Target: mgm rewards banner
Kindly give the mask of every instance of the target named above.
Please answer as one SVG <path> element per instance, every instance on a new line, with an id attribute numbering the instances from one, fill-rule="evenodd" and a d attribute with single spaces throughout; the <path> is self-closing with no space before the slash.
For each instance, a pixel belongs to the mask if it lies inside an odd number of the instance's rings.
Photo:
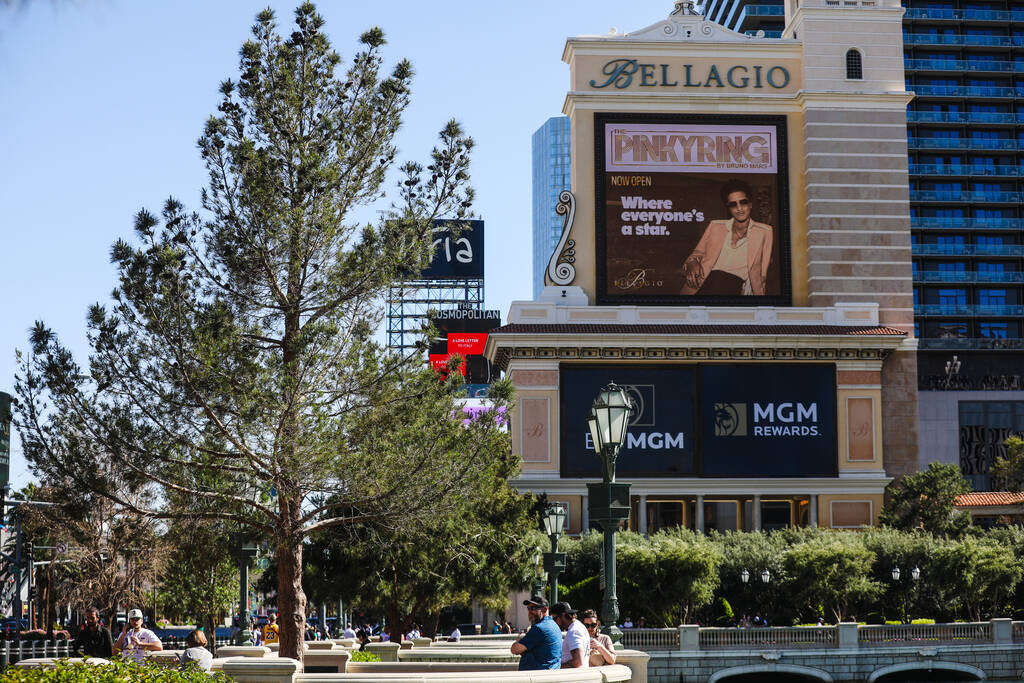
<path id="1" fill-rule="evenodd" d="M 786 305 L 790 304 L 788 196 L 784 117 L 595 114 L 598 303 L 607 304 Z"/>

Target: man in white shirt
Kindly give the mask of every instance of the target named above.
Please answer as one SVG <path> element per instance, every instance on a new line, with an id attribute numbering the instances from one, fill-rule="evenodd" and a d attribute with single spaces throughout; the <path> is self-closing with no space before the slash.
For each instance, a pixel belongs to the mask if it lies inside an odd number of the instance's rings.
<path id="1" fill-rule="evenodd" d="M 566 602 L 557 602 L 550 608 L 550 613 L 556 624 L 566 632 L 563 638 L 561 664 L 561 668 L 589 668 L 590 638 L 586 628 L 576 619 L 576 611 Z"/>
<path id="2" fill-rule="evenodd" d="M 356 631 L 352 627 L 351 623 L 347 623 L 345 628 L 343 632 L 343 638 L 348 639 L 356 639 Z"/>
<path id="3" fill-rule="evenodd" d="M 143 612 L 138 609 L 133 609 L 128 612 L 127 623 L 113 646 L 113 651 L 115 655 L 120 652 L 123 657 L 132 659 L 140 664 L 146 657 L 146 651 L 159 651 L 163 649 L 160 639 L 150 630 L 143 627 Z"/>

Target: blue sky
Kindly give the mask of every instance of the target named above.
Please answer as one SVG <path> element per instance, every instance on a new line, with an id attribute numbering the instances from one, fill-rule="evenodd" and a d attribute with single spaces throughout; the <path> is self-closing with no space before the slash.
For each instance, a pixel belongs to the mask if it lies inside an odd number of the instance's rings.
<path id="1" fill-rule="evenodd" d="M 108 259 L 110 245 L 119 237 L 131 237 L 132 215 L 144 206 L 156 211 L 171 194 L 195 209 L 205 175 L 195 145 L 205 119 L 216 110 L 218 83 L 237 76 L 237 52 L 264 2 L 196 0 L 15 0 L 0 4 L 0 368 L 0 391 L 13 392 L 15 348 L 25 349 L 28 329 L 36 319 L 45 321 L 86 363 L 85 312 L 89 303 L 107 301 L 116 277 Z M 334 46 L 346 61 L 354 53 L 359 33 L 374 25 L 383 28 L 389 43 L 384 52 L 389 63 L 409 57 L 417 73 L 399 144 L 402 158 L 425 159 L 443 123 L 454 116 L 476 140 L 472 176 L 478 199 L 474 210 L 486 221 L 486 306 L 507 313 L 510 301 L 530 298 L 531 135 L 548 117 L 560 114 L 568 84 L 568 67 L 560 61 L 566 36 L 636 30 L 668 16 L 672 0 L 442 1 L 318 2 Z M 12 436 L 11 483 L 18 488 L 31 480 L 16 435 Z M 290 25 L 295 3 L 272 2 L 282 28 Z"/>

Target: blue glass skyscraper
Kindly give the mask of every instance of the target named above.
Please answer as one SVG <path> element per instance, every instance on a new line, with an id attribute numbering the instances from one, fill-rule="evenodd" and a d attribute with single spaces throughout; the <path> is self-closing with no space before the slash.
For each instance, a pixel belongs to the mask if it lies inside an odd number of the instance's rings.
<path id="1" fill-rule="evenodd" d="M 532 136 L 532 278 L 534 300 L 538 297 L 544 286 L 544 273 L 551 255 L 561 235 L 563 218 L 556 213 L 558 194 L 563 190 L 570 189 L 570 126 L 568 116 L 550 117 Z"/>

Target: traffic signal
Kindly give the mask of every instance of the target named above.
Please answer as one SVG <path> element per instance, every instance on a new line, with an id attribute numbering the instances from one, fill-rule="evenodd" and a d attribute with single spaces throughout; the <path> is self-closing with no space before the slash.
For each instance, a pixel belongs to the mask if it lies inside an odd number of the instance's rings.
<path id="1" fill-rule="evenodd" d="M 30 586 L 28 592 L 28 600 L 30 601 L 34 601 L 36 597 L 36 587 L 34 586 Z"/>
<path id="2" fill-rule="evenodd" d="M 23 544 L 23 554 L 27 559 L 31 563 L 33 555 L 33 543 L 30 539 L 26 539 Z"/>

